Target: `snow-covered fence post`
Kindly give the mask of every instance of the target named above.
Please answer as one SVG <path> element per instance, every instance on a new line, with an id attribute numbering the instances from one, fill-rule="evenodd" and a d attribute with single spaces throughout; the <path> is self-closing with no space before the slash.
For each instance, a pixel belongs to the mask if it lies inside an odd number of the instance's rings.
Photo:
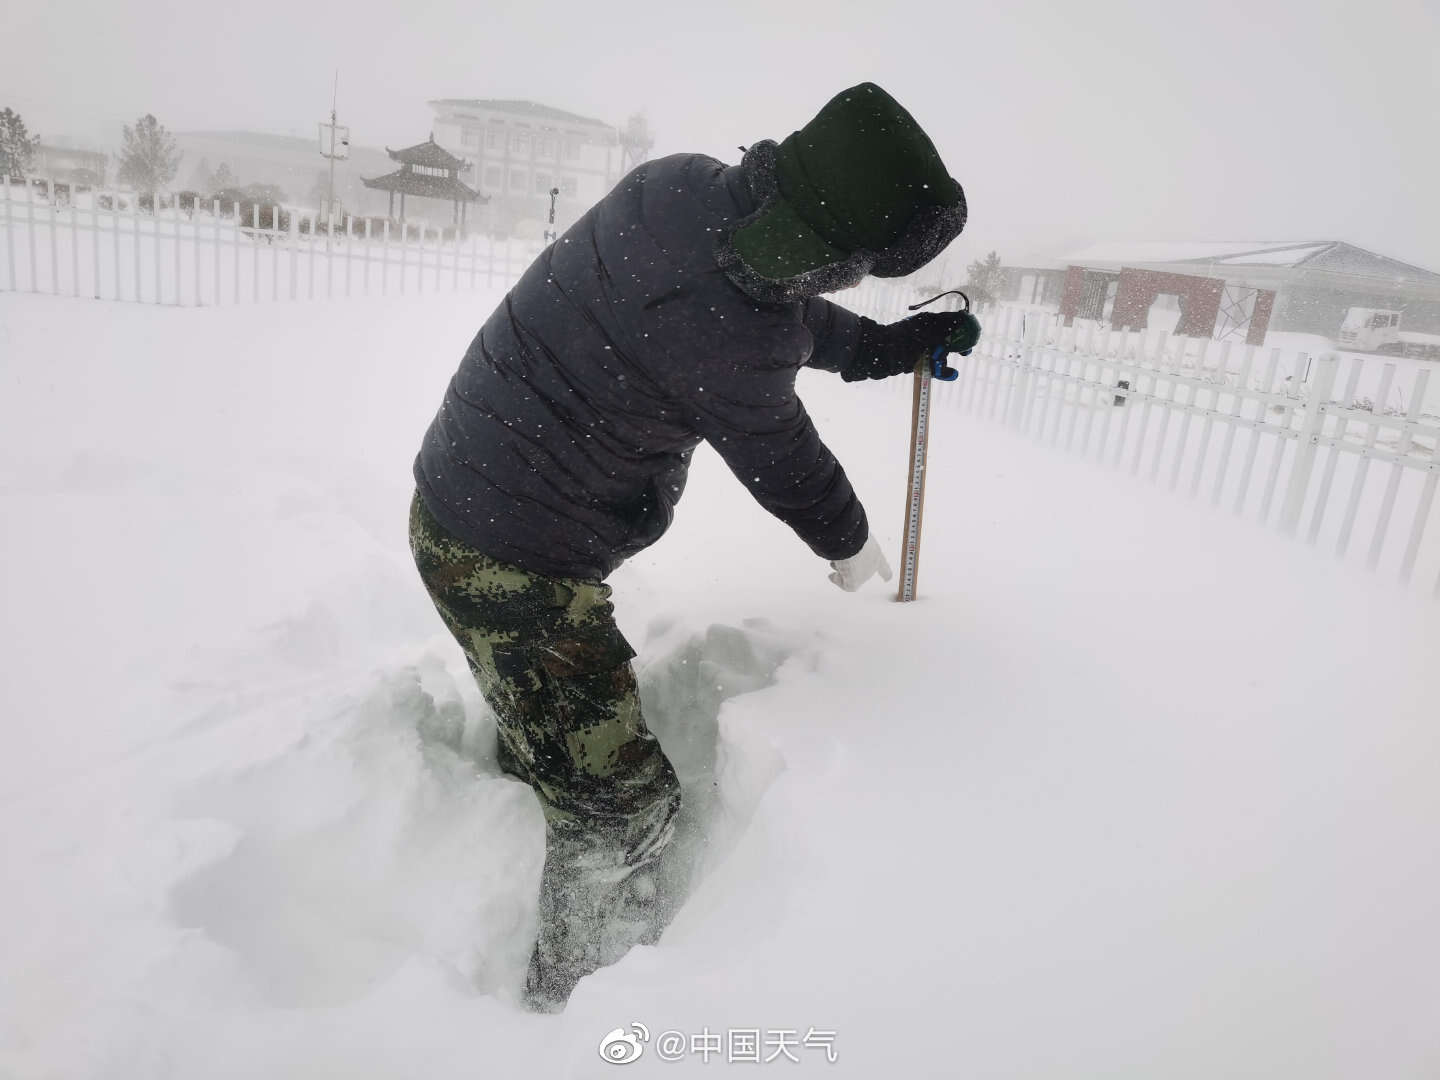
<path id="1" fill-rule="evenodd" d="M 1111 467 L 1118 469 L 1121 464 L 1128 437 L 1129 426 L 1134 412 L 1139 389 L 1140 371 L 1137 363 L 1132 364 L 1130 360 L 1137 360 L 1137 332 L 1132 330 L 1123 332 L 1115 374 L 1116 378 L 1115 399 L 1122 411 L 1111 463 Z"/>
<path id="2" fill-rule="evenodd" d="M 1030 385 L 1030 375 L 1033 362 L 1033 354 L 1039 334 L 1040 318 L 1028 318 L 1022 326 L 1022 333 L 1004 408 L 1004 423 L 1013 429 L 1019 427 L 1025 401 Z"/>
<path id="3" fill-rule="evenodd" d="M 172 221 L 174 232 L 174 305 L 179 307 L 182 303 L 181 284 L 181 231 L 180 202 L 178 194 L 172 195 Z"/>
<path id="4" fill-rule="evenodd" d="M 1347 551 L 1367 477 L 1368 469 L 1381 427 L 1379 417 L 1383 415 L 1384 403 L 1388 400 L 1396 369 L 1395 362 L 1388 362 L 1383 366 L 1381 380 L 1377 395 L 1371 404 L 1372 419 L 1369 423 L 1364 445 L 1360 451 L 1345 515 L 1337 541 L 1336 556 L 1342 559 Z"/>
<path id="5" fill-rule="evenodd" d="M 0 176 L 4 189 L 4 212 L 8 275 L 7 280 L 7 287 L 13 291 L 18 291 L 17 287 L 14 246 L 14 217 L 12 207 L 11 187 L 10 178 L 6 176 Z"/>
<path id="6" fill-rule="evenodd" d="M 1019 319 L 1019 327 L 1014 337 L 1014 355 L 1013 362 L 1008 354 L 1000 372 L 1002 385 L 998 386 L 991 418 L 1002 424 L 1006 422 L 1011 402 L 1014 398 L 1028 338 L 1033 320 L 1029 318 L 1026 312 L 1021 309 L 1018 313 Z"/>
<path id="7" fill-rule="evenodd" d="M 1063 451 L 1067 453 L 1072 452 L 1081 412 L 1091 359 L 1097 354 L 1101 344 L 1091 335 L 1087 340 L 1085 349 L 1074 354 L 1067 368 L 1067 384 L 1063 392 L 1062 401 L 1070 404 L 1064 427 Z M 1074 398 L 1073 404 L 1069 402 L 1069 391 L 1073 382 Z"/>
<path id="8" fill-rule="evenodd" d="M 999 420 L 1005 427 L 1016 428 L 1022 408 L 1023 397 L 1026 386 L 1031 347 L 1035 333 L 1037 320 L 1029 319 L 1022 324 L 1022 329 L 1013 364 L 1008 365 L 1011 370 L 1005 396 L 1000 406 Z"/>
<path id="9" fill-rule="evenodd" d="M 1069 347 L 1060 349 L 1052 360 L 1047 388 L 1047 394 L 1041 414 L 1037 421 L 1035 437 L 1037 444 L 1044 444 L 1048 440 L 1052 447 L 1057 445 L 1058 436 L 1066 406 L 1070 374 L 1076 355 L 1086 350 L 1094 327 L 1088 322 L 1084 327 L 1084 341 L 1081 340 L 1081 328 L 1077 323 L 1070 338 Z M 1054 419 L 1051 423 L 1052 411 Z"/>
<path id="10" fill-rule="evenodd" d="M 1039 422 L 1036 437 L 1038 442 L 1045 444 L 1047 427 L 1049 431 L 1048 442 L 1052 448 L 1058 446 L 1059 433 L 1065 416 L 1072 370 L 1078 356 L 1088 348 L 1092 327 L 1086 324 L 1084 344 L 1079 341 L 1078 334 L 1072 338 L 1071 347 L 1058 355 L 1051 369 L 1051 393 Z M 1053 425 L 1049 420 L 1051 403 L 1055 406 Z"/>
<path id="11" fill-rule="evenodd" d="M 290 254 L 289 297 L 292 302 L 298 298 L 298 243 L 299 213 L 291 213 L 289 219 Z"/>
<path id="12" fill-rule="evenodd" d="M 957 405 L 961 410 L 969 412 L 973 406 L 975 390 L 979 380 L 979 373 L 983 365 L 988 344 L 983 338 L 972 352 L 971 364 L 962 377 L 962 391 Z M 980 307 L 982 322 L 986 323 L 993 321 L 994 305 L 989 304 Z"/>
<path id="13" fill-rule="evenodd" d="M 1330 446 L 1312 514 L 1306 541 L 1313 545 L 1317 541 L 1328 504 L 1339 459 L 1344 448 L 1349 422 L 1346 412 L 1354 407 L 1359 380 L 1363 369 L 1363 359 L 1356 356 L 1352 362 L 1350 372 L 1342 398 L 1342 411 L 1336 416 L 1336 427 L 1330 441 Z"/>
<path id="14" fill-rule="evenodd" d="M 101 284 L 99 234 L 100 230 L 98 211 L 99 191 L 92 187 L 91 192 L 90 208 L 92 244 L 92 273 L 93 295 L 96 300 L 101 299 Z"/>
<path id="15" fill-rule="evenodd" d="M 1380 510 L 1367 560 L 1367 565 L 1372 571 L 1378 566 L 1404 469 L 1404 460 L 1411 447 L 1415 423 L 1419 418 L 1424 400 L 1430 373 L 1429 368 L 1421 368 L 1412 387 L 1412 396 L 1397 445 L 1390 475 Z"/>
<path id="16" fill-rule="evenodd" d="M 113 296 L 116 301 L 121 301 L 121 267 L 119 214 L 118 195 L 111 195 L 110 216 L 112 249 L 113 287 Z"/>
<path id="17" fill-rule="evenodd" d="M 38 293 L 38 278 L 36 254 L 36 233 L 34 187 L 30 180 L 24 181 L 27 196 L 26 215 L 26 223 L 27 249 L 29 268 L 30 291 Z"/>
<path id="18" fill-rule="evenodd" d="M 979 368 L 977 383 L 971 404 L 971 414 L 979 417 L 984 416 L 989 398 L 990 389 L 993 384 L 993 374 L 999 363 L 998 357 L 1003 357 L 1004 352 L 1008 347 L 1008 321 L 1011 316 L 1011 310 L 997 306 L 993 316 L 996 325 L 994 334 L 988 339 L 989 345 L 984 354 L 984 361 Z M 982 347 L 987 343 L 982 340 Z"/>
<path id="19" fill-rule="evenodd" d="M 1108 333 L 1098 370 L 1092 413 L 1099 412 L 1099 425 L 1095 457 L 1096 463 L 1103 463 L 1110 440 L 1110 428 L 1115 408 L 1125 409 L 1126 401 L 1119 387 L 1126 345 L 1125 331 Z M 1082 455 L 1089 453 L 1089 421 Z"/>
<path id="20" fill-rule="evenodd" d="M 1031 436 L 1037 446 L 1045 442 L 1045 432 L 1050 431 L 1050 411 L 1063 408 L 1066 385 L 1060 375 L 1060 365 L 1069 363 L 1080 337 L 1080 324 L 1073 324 L 1068 330 L 1062 325 L 1050 354 L 1050 361 L 1045 368 L 1045 392 L 1040 401 L 1040 408 L 1035 415 L 1034 431 Z M 1057 394 L 1060 399 L 1060 406 L 1056 402 Z"/>
<path id="21" fill-rule="evenodd" d="M 381 282 L 381 296 L 388 295 L 388 277 L 390 242 L 390 222 L 388 218 L 383 222 L 382 239 Z"/>
<path id="22" fill-rule="evenodd" d="M 1246 345 L 1244 351 L 1229 414 L 1225 419 L 1228 426 L 1217 464 L 1217 472 L 1211 495 L 1211 503 L 1215 508 L 1219 505 L 1233 447 L 1240 417 L 1249 387 L 1249 382 L 1256 346 Z"/>
<path id="23" fill-rule="evenodd" d="M 1158 341 L 1152 358 L 1146 329 L 1139 332 L 1138 357 L 1139 366 L 1136 373 L 1137 388 L 1141 391 L 1140 417 L 1135 450 L 1130 469 L 1132 476 L 1138 478 L 1145 448 L 1149 419 L 1158 399 L 1160 370 L 1168 338 L 1168 332 L 1162 330 L 1158 336 Z M 1147 389 L 1140 387 L 1141 380 L 1147 377 L 1149 381 Z"/>
<path id="24" fill-rule="evenodd" d="M 1051 385 L 1046 378 L 1045 360 L 1053 354 L 1046 327 L 1041 327 L 1031 353 L 1022 407 L 1019 411 L 1019 422 L 1017 427 L 1020 434 L 1024 435 L 1029 432 L 1037 401 L 1044 392 L 1047 396 Z M 1057 331 L 1056 347 L 1063 347 L 1059 340 L 1063 335 L 1063 327 Z"/>
<path id="25" fill-rule="evenodd" d="M 78 243 L 78 227 L 76 200 L 76 185 L 72 182 L 70 186 L 69 212 L 70 244 L 70 251 L 72 259 L 72 296 L 77 299 L 80 295 L 80 273 Z"/>
<path id="26" fill-rule="evenodd" d="M 1007 371 L 1009 353 L 1019 336 L 1013 327 L 1020 314 L 1016 309 L 1011 308 L 1006 311 L 1004 325 L 999 344 L 999 352 L 992 359 L 985 397 L 981 404 L 981 416 L 987 419 L 995 419 L 1002 393 L 1002 387 Z"/>
<path id="27" fill-rule="evenodd" d="M 191 223 L 192 229 L 192 250 L 194 286 L 194 306 L 203 306 L 201 240 L 201 229 L 199 217 L 199 199 L 198 194 L 192 199 Z M 177 208 L 179 201 L 177 195 Z"/>
<path id="28" fill-rule="evenodd" d="M 1268 522 L 1282 466 L 1287 441 L 1294 438 L 1291 427 L 1294 410 L 1294 396 L 1287 393 L 1285 403 L 1279 406 L 1280 420 L 1274 425 L 1276 436 L 1276 445 L 1272 456 L 1259 511 L 1258 522 L 1263 525 Z M 1291 380 L 1308 365 L 1309 354 L 1301 352 L 1296 355 L 1292 368 Z"/>
<path id="29" fill-rule="evenodd" d="M 1110 345 L 1114 332 L 1108 325 L 1102 332 L 1098 343 L 1090 355 L 1081 358 L 1080 374 L 1076 389 L 1076 408 L 1066 437 L 1066 453 L 1075 452 L 1075 435 L 1078 428 L 1080 435 L 1078 454 L 1082 459 L 1088 454 L 1100 384 L 1103 383 Z M 1095 374 L 1092 382 L 1090 371 L 1092 360 L 1094 364 Z M 1087 405 L 1085 395 L 1088 389 L 1090 397 Z M 1083 427 L 1080 420 L 1083 414 Z"/>
<path id="30" fill-rule="evenodd" d="M 231 237 L 233 260 L 233 302 L 237 307 L 240 302 L 241 288 L 240 284 L 241 278 L 240 266 L 241 262 L 241 242 L 243 237 L 242 226 L 241 208 L 238 200 L 232 200 L 232 213 L 234 224 Z"/>
<path id="31" fill-rule="evenodd" d="M 260 255 L 259 232 L 259 207 L 258 203 L 252 203 L 252 232 L 251 236 L 252 256 L 252 303 L 258 303 L 260 295 Z M 237 232 L 239 228 L 239 206 L 237 202 Z"/>
<path id="32" fill-rule="evenodd" d="M 111 222 L 111 236 L 113 244 L 113 268 L 114 274 L 113 289 L 114 297 L 117 301 L 121 300 L 121 286 L 120 221 L 118 199 L 118 195 L 112 195 L 112 201 L 110 210 Z"/>
<path id="33" fill-rule="evenodd" d="M 1408 583 L 1413 573 L 1422 540 L 1435 499 L 1437 484 L 1440 480 L 1440 430 L 1436 430 L 1434 444 L 1431 448 L 1429 461 L 1408 544 L 1402 559 L 1399 577 L 1401 584 Z M 1428 369 L 1422 371 L 1416 385 L 1416 398 L 1423 398 L 1424 383 L 1430 373 Z"/>
<path id="34" fill-rule="evenodd" d="M 276 303 L 280 298 L 281 244 L 284 235 L 282 226 L 281 207 L 277 204 L 272 204 L 272 219 L 270 227 L 265 232 L 266 246 L 270 252 L 271 300 Z"/>
<path id="35" fill-rule="evenodd" d="M 155 293 L 154 302 L 157 306 L 163 304 L 163 289 L 162 274 L 163 254 L 161 236 L 161 224 L 160 219 L 161 201 L 158 193 L 151 193 L 152 204 L 151 213 L 153 240 L 153 272 Z"/>
<path id="36" fill-rule="evenodd" d="M 218 307 L 221 303 L 222 253 L 221 228 L 220 224 L 221 214 L 221 205 L 218 197 L 212 200 L 212 239 L 214 247 L 213 254 L 213 268 L 214 280 L 212 292 L 212 298 L 214 305 Z"/>
<path id="37" fill-rule="evenodd" d="M 987 322 L 995 324 L 995 333 L 981 339 L 976 351 L 980 357 L 980 361 L 976 368 L 965 404 L 965 411 L 971 415 L 978 415 L 988 384 L 988 374 L 992 361 L 994 350 L 1003 347 L 1004 333 L 1002 308 L 992 305 Z"/>
<path id="38" fill-rule="evenodd" d="M 1305 420 L 1296 447 L 1296 454 L 1288 483 L 1280 521 L 1280 531 L 1287 536 L 1295 536 L 1309 486 L 1319 442 L 1330 408 L 1330 398 L 1339 362 L 1336 354 L 1328 354 L 1321 359 L 1319 369 L 1306 410 Z"/>
<path id="39" fill-rule="evenodd" d="M 402 296 L 406 294 L 408 270 L 407 263 L 409 227 L 407 223 L 402 221 L 400 227 L 399 267 L 400 271 L 399 292 Z"/>
<path id="40" fill-rule="evenodd" d="M 318 227 L 318 214 L 306 212 L 310 225 L 309 234 L 309 240 L 306 246 L 307 286 L 307 300 L 315 300 L 315 266 L 317 255 L 316 231 Z"/>
<path id="41" fill-rule="evenodd" d="M 1243 514 L 1260 440 L 1263 433 L 1271 394 L 1277 377 L 1280 352 L 1279 348 L 1272 348 L 1267 362 L 1265 374 L 1262 380 L 1261 395 L 1257 400 L 1256 414 L 1250 427 L 1251 435 L 1238 487 L 1234 511 L 1238 515 Z"/>
<path id="42" fill-rule="evenodd" d="M 364 257 L 362 286 L 364 295 L 368 296 L 370 288 L 371 243 L 373 238 L 372 219 L 368 214 L 365 219 L 365 244 L 363 249 Z"/>
<path id="43" fill-rule="evenodd" d="M 1204 410 L 1201 435 L 1190 488 L 1190 498 L 1198 495 L 1213 428 L 1214 418 L 1218 414 L 1222 387 L 1226 385 L 1231 347 L 1231 342 L 1222 342 L 1219 355 L 1217 372 L 1218 382 L 1211 384 L 1211 396 L 1208 408 Z"/>
<path id="44" fill-rule="evenodd" d="M 49 235 L 51 295 L 59 295 L 56 214 L 54 183 L 53 179 L 48 179 L 47 183 L 48 201 L 48 211 L 47 218 Z"/>
<path id="45" fill-rule="evenodd" d="M 141 254 L 141 247 L 142 243 L 140 222 L 138 214 L 138 198 L 132 197 L 130 201 L 130 212 L 132 227 L 132 249 L 134 273 L 132 280 L 133 298 L 136 303 L 141 302 L 142 259 Z"/>
<path id="46" fill-rule="evenodd" d="M 1175 364 L 1176 378 L 1172 388 L 1170 409 L 1179 413 L 1179 428 L 1176 449 L 1172 463 L 1169 489 L 1172 493 L 1177 490 L 1192 421 L 1199 392 L 1200 381 L 1208 340 L 1200 340 L 1197 358 L 1192 375 L 1186 376 L 1185 369 L 1189 344 L 1188 339 L 1177 335 L 1178 351 Z M 1180 404 L 1179 398 L 1182 387 L 1188 391 L 1184 406 Z"/>

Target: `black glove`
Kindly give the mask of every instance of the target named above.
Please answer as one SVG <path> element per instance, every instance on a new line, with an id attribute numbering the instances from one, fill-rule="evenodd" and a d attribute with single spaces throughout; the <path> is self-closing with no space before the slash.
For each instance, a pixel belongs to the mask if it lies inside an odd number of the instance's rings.
<path id="1" fill-rule="evenodd" d="M 860 336 L 854 359 L 841 374 L 844 380 L 878 379 L 911 372 L 922 359 L 928 360 L 936 348 L 945 345 L 949 350 L 967 356 L 978 340 L 981 327 L 970 312 L 922 312 L 891 324 L 880 324 L 862 316 Z"/>

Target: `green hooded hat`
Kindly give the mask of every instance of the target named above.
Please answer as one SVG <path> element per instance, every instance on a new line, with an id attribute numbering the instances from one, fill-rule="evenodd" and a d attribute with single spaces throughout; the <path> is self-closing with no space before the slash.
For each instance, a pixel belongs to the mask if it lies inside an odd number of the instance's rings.
<path id="1" fill-rule="evenodd" d="M 787 302 L 856 285 L 867 275 L 890 277 L 907 275 L 932 260 L 964 227 L 967 210 L 962 188 L 948 173 L 932 142 L 908 112 L 875 83 L 863 83 L 837 94 L 807 125 L 778 144 L 767 139 L 749 148 L 742 163 L 759 207 L 721 239 L 718 262 L 736 284 L 763 302 Z"/>

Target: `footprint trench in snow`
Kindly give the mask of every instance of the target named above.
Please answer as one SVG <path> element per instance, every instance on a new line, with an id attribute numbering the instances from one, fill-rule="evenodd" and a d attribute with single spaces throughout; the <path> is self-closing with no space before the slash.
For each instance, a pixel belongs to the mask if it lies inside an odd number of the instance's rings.
<path id="1" fill-rule="evenodd" d="M 224 821 L 236 834 L 229 851 L 175 883 L 168 898 L 171 918 L 228 950 L 262 1000 L 279 1007 L 339 1004 L 362 996 L 418 954 L 436 962 L 475 992 L 505 994 L 520 983 L 535 931 L 535 906 L 543 855 L 543 820 L 529 788 L 500 773 L 494 760 L 494 716 L 436 654 L 428 653 L 414 665 L 384 676 L 356 701 L 337 707 L 288 751 L 240 771 L 193 785 L 178 798 L 179 816 Z M 650 625 L 637 667 L 645 718 L 673 763 L 682 784 L 683 806 L 669 859 L 684 891 L 716 867 L 739 838 L 784 761 L 761 736 L 727 734 L 721 713 L 727 700 L 772 685 L 781 666 L 806 645 L 759 620 L 698 630 L 660 618 Z"/>

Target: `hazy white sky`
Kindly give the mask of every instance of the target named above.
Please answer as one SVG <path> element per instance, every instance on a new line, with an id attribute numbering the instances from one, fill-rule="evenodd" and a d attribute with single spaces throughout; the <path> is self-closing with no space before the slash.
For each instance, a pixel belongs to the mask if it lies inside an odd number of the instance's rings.
<path id="1" fill-rule="evenodd" d="M 928 129 L 970 199 L 971 223 L 956 252 L 1059 253 L 1080 240 L 1118 238 L 1341 238 L 1440 270 L 1440 130 L 1440 0 L 1149 0 L 1027 0 L 909 4 L 752 0 L 735 3 L 462 2 L 458 0 L 326 3 L 253 0 L 223 8 L 164 0 L 6 3 L 0 103 L 20 109 L 34 131 L 117 141 L 120 125 L 149 110 L 173 130 L 244 128 L 309 135 L 328 108 L 333 70 L 339 67 L 341 117 L 361 145 L 419 141 L 430 129 L 427 99 L 444 96 L 528 98 L 617 123 L 643 108 L 658 136 L 655 154 L 694 149 L 735 161 L 737 144 L 789 134 L 838 89 L 869 78 L 888 88 Z"/>

